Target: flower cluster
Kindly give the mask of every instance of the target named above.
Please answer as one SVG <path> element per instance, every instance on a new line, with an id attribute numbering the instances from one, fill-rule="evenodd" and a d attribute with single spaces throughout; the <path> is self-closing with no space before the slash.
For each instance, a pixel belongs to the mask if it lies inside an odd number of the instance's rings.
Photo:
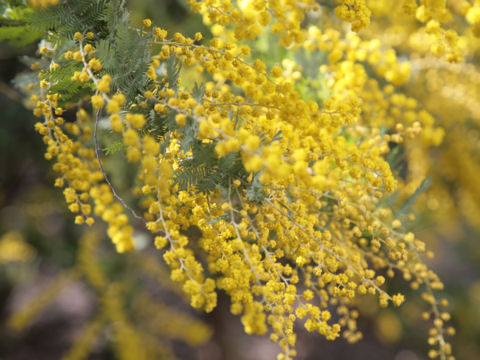
<path id="1" fill-rule="evenodd" d="M 296 355 L 294 324 L 300 318 L 306 329 L 332 340 L 342 335 L 351 342 L 362 338 L 356 324 L 355 300 L 366 294 L 376 295 L 380 306 L 403 304 L 404 295 L 387 293 L 385 279 L 400 275 L 415 289 L 425 287 L 424 298 L 432 306 L 433 328 L 431 332 L 432 357 L 453 359 L 444 323 L 449 317 L 433 292 L 444 288 L 439 278 L 423 263 L 422 256 L 433 255 L 409 229 L 409 218 L 400 217 L 387 203 L 392 193 L 403 189 L 404 181 L 391 167 L 394 150 L 406 146 L 423 149 L 439 145 L 445 132 L 435 125 L 432 115 L 400 89 L 409 81 L 411 64 L 376 39 L 368 39 L 330 27 L 302 26 L 306 13 L 319 13 L 320 7 L 312 1 L 249 1 L 191 0 L 193 10 L 202 13 L 214 36 L 207 42 L 199 32 L 191 37 L 154 26 L 146 18 L 140 28 L 125 27 L 119 30 L 128 34 L 118 40 L 132 38 L 145 45 L 148 61 L 144 71 L 131 72 L 132 85 L 121 86 L 124 75 L 108 62 L 116 56 L 105 55 L 122 45 L 114 42 L 110 49 L 95 28 L 76 33 L 66 44 L 53 34 L 43 48 L 39 85 L 32 84 L 34 114 L 42 119 L 35 125 L 47 146 L 46 159 L 55 159 L 56 185 L 63 188 L 69 210 L 76 214 L 75 223 L 92 225 L 96 216 L 108 224 L 107 232 L 120 253 L 134 249 L 132 217 L 143 223 L 171 270 L 171 279 L 180 283 L 192 306 L 210 312 L 216 307 L 218 290 L 230 295 L 232 313 L 240 316 L 247 334 L 267 334 L 282 347 L 278 359 L 290 359 Z M 129 164 L 135 187 L 127 199 L 109 177 L 109 158 L 103 158 L 100 143 L 118 147 Z M 280 64 L 252 57 L 249 42 L 269 30 L 294 55 Z M 355 31 L 370 23 L 369 1 L 342 1 L 335 11 L 340 18 L 350 21 Z M 293 56 L 299 54 L 322 54 L 324 61 L 316 67 L 315 76 L 305 80 L 308 97 L 297 86 L 307 70 L 293 62 Z M 69 85 L 82 90 L 74 102 L 63 100 L 63 84 L 56 75 L 69 68 Z M 202 85 L 189 83 L 188 73 L 202 77 Z M 75 121 L 66 121 L 63 115 L 68 111 L 77 113 Z M 188 234 L 193 228 L 202 234 L 195 241 Z M 106 294 L 106 302 L 117 296 Z M 130 336 L 127 328 L 120 336 Z M 432 15 L 441 9 L 431 8 Z"/>

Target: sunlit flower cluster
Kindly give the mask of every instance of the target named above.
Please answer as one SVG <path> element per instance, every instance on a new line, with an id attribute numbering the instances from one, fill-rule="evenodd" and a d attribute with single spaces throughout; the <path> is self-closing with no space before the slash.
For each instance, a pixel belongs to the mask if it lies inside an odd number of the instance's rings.
<path id="1" fill-rule="evenodd" d="M 149 42 L 150 62 L 138 91 L 132 94 L 117 85 L 119 75 L 107 66 L 99 48 L 105 46 L 93 31 L 75 33 L 67 48 L 53 34 L 41 51 L 43 66 L 38 85 L 31 85 L 34 114 L 41 119 L 35 126 L 47 146 L 46 158 L 55 160 L 56 186 L 63 188 L 65 199 L 78 224 L 92 225 L 97 217 L 108 224 L 107 232 L 119 252 L 134 250 L 134 220 L 144 224 L 171 271 L 171 280 L 180 283 L 192 306 L 210 312 L 216 307 L 219 290 L 230 296 L 232 313 L 239 316 L 247 334 L 266 334 L 282 348 L 278 359 L 290 359 L 296 356 L 294 323 L 299 319 L 307 331 L 316 332 L 331 340 L 342 336 L 352 342 L 362 338 L 356 323 L 355 299 L 367 294 L 375 296 L 381 306 L 403 304 L 405 295 L 387 292 L 386 281 L 400 275 L 416 290 L 421 287 L 424 300 L 432 306 L 425 317 L 433 321 L 430 334 L 431 358 L 453 359 L 451 347 L 444 337 L 454 331 L 447 326 L 446 300 L 438 300 L 434 292 L 444 286 L 422 259 L 434 255 L 409 229 L 412 216 L 397 213 L 389 202 L 394 193 L 412 194 L 425 177 L 424 172 L 406 181 L 393 165 L 395 152 L 408 147 L 423 154 L 441 143 L 445 134 L 425 105 L 405 91 L 414 64 L 379 39 L 347 31 L 340 27 L 322 27 L 306 20 L 332 16 L 314 1 L 254 1 L 190 0 L 191 9 L 202 14 L 215 36 L 207 41 L 200 32 L 190 37 L 154 26 L 148 18 L 131 31 L 142 41 Z M 444 1 L 404 2 L 403 9 L 413 13 L 435 39 L 430 51 L 453 62 L 462 58 L 456 33 L 443 27 L 449 13 Z M 305 69 L 291 58 L 273 64 L 251 55 L 255 50 L 253 41 L 267 32 L 293 54 L 320 54 L 324 59 L 315 69 L 315 76 L 308 77 Z M 116 145 L 133 171 L 130 175 L 135 185 L 130 194 L 122 194 L 108 174 L 109 157 L 104 155 L 99 144 Z M 341 19 L 351 22 L 354 32 L 369 26 L 373 14 L 383 9 L 364 0 L 344 0 L 332 11 Z M 75 103 L 63 102 L 55 71 L 76 67 L 68 80 L 86 92 Z M 188 79 L 189 70 L 202 77 L 202 83 L 194 86 Z M 76 112 L 75 120 L 65 121 L 64 112 Z M 202 235 L 193 240 L 187 232 L 195 228 Z M 298 84 L 303 80 L 309 94 L 300 91 Z M 115 296 L 106 294 L 106 301 L 115 301 Z M 122 336 L 130 336 L 128 329 L 122 329 Z M 107 306 L 114 312 L 118 303 Z M 331 24 L 342 24 L 337 18 Z"/>

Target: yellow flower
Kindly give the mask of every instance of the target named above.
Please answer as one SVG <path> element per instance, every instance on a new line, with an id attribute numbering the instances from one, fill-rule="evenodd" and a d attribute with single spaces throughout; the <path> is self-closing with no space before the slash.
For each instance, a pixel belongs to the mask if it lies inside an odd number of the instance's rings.
<path id="1" fill-rule="evenodd" d="M 152 21 L 149 19 L 144 19 L 142 23 L 143 23 L 144 26 L 148 28 L 152 26 Z"/>

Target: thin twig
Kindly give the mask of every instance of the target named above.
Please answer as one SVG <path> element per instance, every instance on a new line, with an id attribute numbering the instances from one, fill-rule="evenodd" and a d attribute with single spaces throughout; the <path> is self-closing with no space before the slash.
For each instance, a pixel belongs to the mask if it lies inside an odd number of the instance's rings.
<path id="1" fill-rule="evenodd" d="M 129 207 L 123 199 L 117 194 L 106 173 L 103 167 L 100 157 L 100 153 L 98 143 L 97 135 L 97 131 L 99 119 L 100 112 L 100 108 L 96 113 L 94 132 L 95 152 L 97 160 L 100 170 L 102 173 L 106 182 L 108 185 L 114 196 L 123 206 L 126 209 L 131 213 L 133 217 L 144 222 L 146 225 L 147 221 L 144 218 L 138 215 L 133 209 Z"/>

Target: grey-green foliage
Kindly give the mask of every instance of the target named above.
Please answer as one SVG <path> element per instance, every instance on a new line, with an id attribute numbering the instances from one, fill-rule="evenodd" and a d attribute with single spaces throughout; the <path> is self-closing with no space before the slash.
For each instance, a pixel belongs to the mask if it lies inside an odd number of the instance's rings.
<path id="1" fill-rule="evenodd" d="M 247 198 L 251 201 L 255 201 L 256 203 L 260 203 L 265 199 L 266 195 L 263 189 L 263 183 L 262 185 L 259 179 L 261 173 L 257 173 L 252 179 L 251 183 L 250 183 L 248 188 L 246 190 L 246 194 Z"/>
<path id="2" fill-rule="evenodd" d="M 63 55 L 66 51 L 78 49 L 78 45 L 73 39 L 75 33 L 79 32 L 83 34 L 90 32 L 94 33 L 94 39 L 84 39 L 84 44 L 89 43 L 96 48 L 96 55 L 102 63 L 103 67 L 98 77 L 108 74 L 112 77 L 111 88 L 113 92 L 120 91 L 125 94 L 129 103 L 133 101 L 135 96 L 144 90 L 147 85 L 148 81 L 145 75 L 149 65 L 151 53 L 147 37 L 133 28 L 129 21 L 128 13 L 123 3 L 118 0 L 78 0 L 74 1 L 62 1 L 57 5 L 35 10 L 29 19 L 30 27 L 47 35 L 57 45 L 53 60 L 61 66 L 58 70 L 43 70 L 44 79 L 55 84 L 49 90 L 61 94 L 61 105 L 67 102 L 74 103 L 83 97 L 92 84 L 82 84 L 71 79 L 76 71 L 81 71 L 83 64 L 65 60 Z"/>
<path id="3" fill-rule="evenodd" d="M 88 31 L 94 32 L 98 34 L 102 34 L 106 32 L 106 11 L 107 7 L 119 6 L 118 1 L 114 0 L 110 1 L 104 0 L 78 0 L 72 1 L 60 1 L 58 5 L 52 6 L 42 9 L 36 9 L 33 14 L 31 22 L 34 28 L 42 31 L 46 31 L 50 30 L 55 32 L 56 36 L 72 39 L 75 32 L 79 32 L 84 33 Z"/>
<path id="4" fill-rule="evenodd" d="M 217 158 L 213 144 L 204 144 L 198 141 L 192 146 L 192 156 L 182 161 L 179 169 L 174 172 L 174 180 L 178 185 L 180 190 L 186 190 L 193 186 L 199 191 L 205 193 L 209 193 L 213 191 L 217 188 L 227 189 L 233 179 L 245 179 L 248 175 L 244 169 L 240 159 L 240 154 L 237 152 L 233 152 L 221 158 Z"/>
<path id="5" fill-rule="evenodd" d="M 120 16 L 116 17 L 109 14 L 108 21 L 109 35 L 98 42 L 97 49 L 97 56 L 102 63 L 106 72 L 112 76 L 112 82 L 111 86 L 113 91 L 119 90 L 127 97 L 127 101 L 132 101 L 138 93 L 144 91 L 148 81 L 145 75 L 149 65 L 151 56 L 149 44 L 146 37 L 138 31 L 133 29 L 129 23 L 127 18 Z M 110 14 L 114 10 L 109 10 Z"/>

